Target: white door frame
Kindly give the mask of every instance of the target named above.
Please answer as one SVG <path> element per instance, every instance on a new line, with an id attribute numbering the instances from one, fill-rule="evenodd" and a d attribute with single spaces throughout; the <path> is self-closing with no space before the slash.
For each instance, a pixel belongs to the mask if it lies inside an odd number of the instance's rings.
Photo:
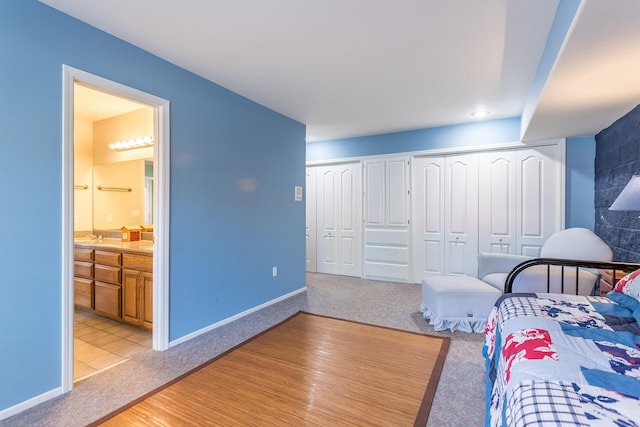
<path id="1" fill-rule="evenodd" d="M 170 168 L 169 131 L 170 127 L 169 112 L 169 101 L 63 64 L 62 183 L 63 187 L 62 194 L 62 311 L 61 382 L 63 394 L 73 389 L 73 331 L 74 299 L 73 290 L 74 232 L 73 221 L 74 195 L 73 191 L 74 181 L 74 124 L 73 117 L 74 83 L 78 82 L 92 88 L 154 107 L 154 129 L 155 137 L 154 160 L 154 192 L 155 238 L 153 262 L 154 287 L 153 294 L 153 328 L 152 333 L 154 350 L 166 350 L 169 346 L 169 292 L 169 182 Z"/>
<path id="2" fill-rule="evenodd" d="M 317 167 L 306 167 L 305 194 L 305 223 L 306 245 L 306 272 L 317 272 L 317 195 Z"/>

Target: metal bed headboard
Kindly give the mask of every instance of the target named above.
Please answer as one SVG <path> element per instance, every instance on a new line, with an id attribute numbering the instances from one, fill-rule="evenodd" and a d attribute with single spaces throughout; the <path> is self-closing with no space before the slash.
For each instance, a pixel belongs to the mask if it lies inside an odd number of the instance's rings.
<path id="1" fill-rule="evenodd" d="M 513 284 L 517 276 L 522 272 L 531 267 L 539 265 L 547 265 L 547 292 L 550 292 L 550 276 L 551 266 L 561 266 L 561 290 L 564 294 L 564 284 L 565 280 L 564 275 L 565 268 L 575 268 L 576 272 L 576 295 L 578 292 L 578 282 L 579 276 L 578 272 L 580 268 L 604 269 L 613 271 L 612 276 L 615 280 L 616 272 L 631 272 L 640 269 L 640 264 L 636 263 L 612 262 L 604 262 L 581 260 L 574 260 L 554 258 L 535 258 L 523 262 L 517 265 L 508 275 L 505 282 L 505 289 L 504 293 L 512 293 Z"/>

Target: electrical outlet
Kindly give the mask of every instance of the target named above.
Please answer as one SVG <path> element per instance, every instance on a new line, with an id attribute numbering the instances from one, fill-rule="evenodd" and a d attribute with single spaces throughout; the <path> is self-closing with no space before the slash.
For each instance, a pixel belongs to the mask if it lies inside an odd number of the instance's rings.
<path id="1" fill-rule="evenodd" d="M 276 277 L 278 273 L 277 268 L 277 266 L 274 266 L 272 269 L 272 273 L 273 277 Z"/>
<path id="2" fill-rule="evenodd" d="M 108 223 L 112 223 L 113 220 L 112 215 L 113 214 L 107 214 L 106 218 L 106 222 Z"/>
<path id="3" fill-rule="evenodd" d="M 140 210 L 138 209 L 132 209 L 131 214 L 132 217 L 136 218 L 140 217 Z"/>

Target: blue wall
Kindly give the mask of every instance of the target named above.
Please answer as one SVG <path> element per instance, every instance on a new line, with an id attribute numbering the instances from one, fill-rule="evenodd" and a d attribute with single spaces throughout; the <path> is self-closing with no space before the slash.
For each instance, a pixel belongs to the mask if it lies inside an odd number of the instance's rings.
<path id="1" fill-rule="evenodd" d="M 593 230 L 595 210 L 594 204 L 595 156 L 595 139 L 592 135 L 587 137 L 566 138 L 566 189 L 565 222 L 566 227 L 583 227 Z"/>
<path id="2" fill-rule="evenodd" d="M 520 121 L 518 117 L 505 119 L 477 122 L 464 124 L 376 135 L 312 143 L 307 144 L 307 162 L 350 157 L 396 153 L 462 147 L 490 145 L 519 141 L 519 135 Z"/>
<path id="3" fill-rule="evenodd" d="M 0 333 L 3 350 L 0 354 L 0 411 L 61 386 L 62 144 L 62 67 L 63 63 L 169 100 L 171 104 L 170 340 L 175 339 L 305 286 L 304 204 L 293 202 L 294 185 L 305 185 L 305 127 L 163 60 L 33 0 L 1 0 L 0 5 L 0 55 L 3 64 L 0 85 L 0 135 L 2 151 L 0 157 L 0 221 L 3 225 L 3 250 L 0 259 L 3 292 L 0 301 Z M 278 278 L 272 278 L 271 266 L 278 265 Z"/>

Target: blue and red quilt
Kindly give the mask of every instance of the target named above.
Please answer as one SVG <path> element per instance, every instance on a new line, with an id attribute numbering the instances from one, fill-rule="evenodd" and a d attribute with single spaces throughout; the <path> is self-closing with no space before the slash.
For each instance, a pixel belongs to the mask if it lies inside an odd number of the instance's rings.
<path id="1" fill-rule="evenodd" d="M 613 291 L 605 297 L 579 296 L 551 294 L 507 294 L 499 299 L 487 319 L 484 353 L 487 371 L 487 391 L 486 426 L 640 426 L 640 303 L 636 298 Z"/>

